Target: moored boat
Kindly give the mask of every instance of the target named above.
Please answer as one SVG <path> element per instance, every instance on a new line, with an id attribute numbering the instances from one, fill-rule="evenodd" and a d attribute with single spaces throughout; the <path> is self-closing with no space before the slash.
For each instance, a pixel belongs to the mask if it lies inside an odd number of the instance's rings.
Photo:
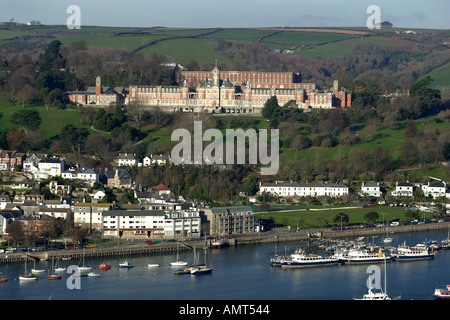
<path id="1" fill-rule="evenodd" d="M 92 270 L 92 267 L 90 266 L 84 265 L 82 266 L 78 266 L 78 271 L 85 271 Z"/>
<path id="2" fill-rule="evenodd" d="M 226 240 L 222 239 L 218 239 L 212 242 L 212 247 L 215 248 L 223 248 L 228 246 L 228 242 Z"/>
<path id="3" fill-rule="evenodd" d="M 103 263 L 99 265 L 99 270 L 107 270 L 111 268 L 111 266 L 104 263 Z"/>
<path id="4" fill-rule="evenodd" d="M 159 267 L 159 264 L 148 264 L 148 267 Z"/>
<path id="5" fill-rule="evenodd" d="M 436 299 L 450 299 L 450 285 L 447 285 L 445 289 L 441 289 L 439 288 L 435 289 L 435 291 L 433 295 Z"/>
<path id="6" fill-rule="evenodd" d="M 297 251 L 290 255 L 289 259 L 283 259 L 279 260 L 281 268 L 288 268 L 309 267 L 335 265 L 340 262 L 339 258 L 331 256 L 325 256 L 314 254 L 305 254 L 305 252 L 301 250 L 297 250 Z"/>
<path id="7" fill-rule="evenodd" d="M 347 264 L 352 264 L 375 263 L 383 263 L 384 261 L 389 262 L 392 260 L 392 256 L 387 256 L 381 249 L 377 252 L 378 251 L 356 248 L 350 250 L 345 254 L 337 254 L 336 256 L 342 263 Z"/>
<path id="8" fill-rule="evenodd" d="M 394 261 L 410 261 L 417 260 L 434 259 L 434 252 L 425 246 L 426 245 L 419 244 L 413 247 L 407 246 L 405 242 L 397 248 L 393 254 Z"/>
<path id="9" fill-rule="evenodd" d="M 361 299 L 354 299 L 357 300 L 391 300 L 387 294 L 388 293 L 386 293 L 382 291 L 378 292 L 373 292 L 370 287 L 368 290 L 368 293 L 364 295 L 363 296 Z"/>
<path id="10" fill-rule="evenodd" d="M 53 261 L 53 257 L 52 259 L 52 263 L 50 268 L 48 272 L 48 280 L 58 280 L 62 278 L 61 275 L 57 275 L 59 274 L 52 273 L 53 267 L 54 269 Z"/>
<path id="11" fill-rule="evenodd" d="M 34 281 L 38 279 L 38 278 L 35 274 L 31 273 L 28 273 L 27 269 L 28 253 L 28 249 L 26 254 L 25 261 L 25 266 L 24 273 L 23 275 L 19 275 L 19 280 L 22 281 Z"/>
<path id="12" fill-rule="evenodd" d="M 0 282 L 6 282 L 9 280 L 6 278 L 0 278 Z"/>
<path id="13" fill-rule="evenodd" d="M 120 269 L 121 268 L 132 268 L 133 266 L 132 264 L 126 261 L 125 261 L 119 264 Z"/>
<path id="14" fill-rule="evenodd" d="M 38 279 L 38 278 L 35 274 L 29 273 L 31 274 L 24 275 L 20 275 L 19 278 L 20 281 L 33 281 Z"/>
<path id="15" fill-rule="evenodd" d="M 98 277 L 101 275 L 99 274 L 94 272 L 90 272 L 86 275 L 88 275 L 88 277 Z"/>

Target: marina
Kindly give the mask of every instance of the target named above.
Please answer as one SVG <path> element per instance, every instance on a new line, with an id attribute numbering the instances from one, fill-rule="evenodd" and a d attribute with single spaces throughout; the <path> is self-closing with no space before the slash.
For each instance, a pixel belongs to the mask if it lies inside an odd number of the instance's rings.
<path id="1" fill-rule="evenodd" d="M 119 264 L 125 261 L 124 257 L 98 258 L 86 256 L 85 261 L 92 269 L 81 273 L 79 290 L 68 288 L 68 283 L 74 279 L 73 273 L 66 271 L 59 273 L 62 278 L 58 281 L 49 281 L 46 273 L 36 274 L 36 280 L 20 281 L 18 276 L 24 273 L 24 262 L 3 264 L 0 266 L 1 278 L 6 280 L 0 284 L 0 299 L 7 300 L 99 300 L 235 300 L 247 299 L 276 300 L 352 300 L 356 297 L 362 297 L 369 292 L 366 283 L 368 277 L 367 268 L 372 264 L 338 264 L 327 267 L 291 268 L 271 267 L 271 260 L 274 256 L 274 251 L 287 256 L 301 248 L 307 253 L 331 256 L 337 248 L 348 245 L 368 245 L 392 250 L 404 242 L 408 244 L 427 243 L 430 239 L 439 242 L 448 236 L 446 231 L 406 233 L 392 235 L 394 246 L 387 248 L 380 238 L 352 238 L 339 240 L 319 239 L 290 243 L 232 246 L 218 250 L 210 248 L 207 252 L 207 266 L 212 267 L 214 271 L 198 276 L 190 272 L 173 274 L 177 271 L 186 269 L 170 266 L 176 258 L 176 252 L 161 254 L 134 255 L 126 258 L 133 268 L 120 268 Z M 433 300 L 436 288 L 444 288 L 449 283 L 448 268 L 450 261 L 450 250 L 435 250 L 435 259 L 419 260 L 398 263 L 394 260 L 386 265 L 389 296 L 395 297 L 400 296 L 402 300 Z M 195 261 L 191 251 L 180 251 L 179 258 L 189 262 L 188 266 L 195 264 L 199 259 Z M 59 262 L 59 266 L 70 270 L 70 265 L 77 265 L 79 258 Z M 48 270 L 51 266 L 52 261 L 38 261 L 35 268 Z M 111 267 L 104 270 L 99 269 L 103 263 Z M 90 271 L 96 274 L 89 276 Z"/>

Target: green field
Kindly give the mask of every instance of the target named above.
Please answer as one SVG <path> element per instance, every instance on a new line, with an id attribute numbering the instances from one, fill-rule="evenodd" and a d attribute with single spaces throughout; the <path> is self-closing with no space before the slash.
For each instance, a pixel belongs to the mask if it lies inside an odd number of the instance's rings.
<path id="1" fill-rule="evenodd" d="M 310 211 L 311 210 L 303 211 L 275 212 L 259 213 L 254 213 L 258 218 L 267 219 L 273 219 L 275 224 L 282 225 L 288 225 L 294 228 L 297 228 L 297 219 L 301 219 L 299 227 L 303 228 L 314 227 L 321 227 L 314 219 L 323 218 L 327 221 L 327 226 L 335 225 L 333 220 L 340 212 L 347 214 L 349 217 L 349 224 L 364 224 L 364 215 L 372 211 L 377 212 L 379 216 L 378 222 L 383 222 L 383 215 L 386 222 L 387 221 L 392 221 L 393 218 L 398 218 L 402 221 L 407 220 L 404 215 L 407 211 L 402 207 L 377 206 L 375 207 L 365 208 L 328 210 Z M 432 217 L 431 213 L 426 213 L 424 218 L 428 219 Z M 421 211 L 421 218 L 425 214 Z"/>
<path id="2" fill-rule="evenodd" d="M 193 59 L 207 63 L 215 64 L 215 58 L 222 64 L 228 63 L 230 59 L 223 54 L 215 50 L 215 44 L 209 40 L 190 38 L 182 38 L 180 39 L 172 39 L 159 42 L 140 51 L 139 52 L 146 56 L 152 53 L 163 55 L 171 60 L 175 60 L 181 63 L 186 63 Z"/>
<path id="3" fill-rule="evenodd" d="M 396 47 L 401 46 L 410 45 L 410 43 L 405 41 L 393 41 L 392 39 L 384 37 L 360 37 L 356 38 L 350 39 L 323 44 L 302 50 L 296 53 L 312 58 L 333 57 L 345 56 L 344 55 L 350 54 L 354 46 L 362 44 L 372 44 L 377 46 L 388 47 Z"/>
<path id="4" fill-rule="evenodd" d="M 138 48 L 145 43 L 158 40 L 164 37 L 160 36 L 124 36 L 102 35 L 91 35 L 87 36 L 83 35 L 76 35 L 72 36 L 59 37 L 59 40 L 65 45 L 69 44 L 76 41 L 84 40 L 88 48 L 97 46 L 100 47 L 119 48 L 127 51 L 131 51 Z"/>
<path id="5" fill-rule="evenodd" d="M 431 87 L 437 89 L 441 90 L 442 93 L 446 92 L 450 92 L 450 62 L 436 69 L 424 76 L 424 77 L 429 76 L 434 80 L 431 84 Z"/>

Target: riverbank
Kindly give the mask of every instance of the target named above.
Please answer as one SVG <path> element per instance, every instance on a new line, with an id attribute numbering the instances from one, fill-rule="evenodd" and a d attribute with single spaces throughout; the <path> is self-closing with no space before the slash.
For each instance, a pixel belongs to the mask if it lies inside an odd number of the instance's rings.
<path id="1" fill-rule="evenodd" d="M 450 222 L 444 222 L 440 223 L 416 224 L 394 226 L 389 226 L 385 228 L 361 228 L 342 230 L 334 230 L 330 228 L 294 230 L 288 230 L 284 231 L 278 230 L 273 230 L 255 235 L 248 235 L 237 238 L 237 245 L 244 245 L 270 243 L 275 243 L 292 242 L 318 238 L 331 239 L 365 237 L 380 236 L 395 233 L 410 233 L 426 231 L 448 230 L 450 227 Z"/>
<path id="2" fill-rule="evenodd" d="M 450 226 L 450 222 L 443 222 L 441 223 L 435 223 L 412 225 L 391 226 L 384 228 L 364 228 L 341 230 L 334 230 L 330 228 L 293 230 L 279 229 L 275 229 L 267 232 L 239 235 L 234 238 L 228 239 L 228 246 L 254 245 L 276 243 L 274 244 L 302 241 L 310 239 L 330 239 L 349 238 L 378 236 L 395 233 L 411 233 L 427 231 L 449 230 Z M 179 247 L 176 242 L 163 242 L 151 245 L 147 245 L 143 242 L 100 246 L 94 248 L 61 250 L 54 250 L 39 252 L 30 252 L 28 259 L 33 260 L 70 259 L 77 263 L 84 256 L 86 258 L 118 257 L 146 255 L 161 254 L 172 254 L 177 252 L 177 250 L 184 251 L 200 248 L 204 246 L 204 241 L 198 240 L 194 241 L 184 241 Z M 6 263 L 23 262 L 27 256 L 25 252 L 0 254 L 0 263 Z M 212 239 L 208 243 L 211 248 L 212 245 Z"/>

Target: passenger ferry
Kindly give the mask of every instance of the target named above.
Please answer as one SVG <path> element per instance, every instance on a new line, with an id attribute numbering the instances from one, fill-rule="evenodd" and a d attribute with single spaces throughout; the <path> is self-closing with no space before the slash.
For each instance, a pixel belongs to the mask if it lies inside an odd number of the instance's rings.
<path id="1" fill-rule="evenodd" d="M 433 295 L 436 299 L 450 299 L 450 285 L 447 285 L 445 289 L 435 289 L 435 291 Z"/>
<path id="2" fill-rule="evenodd" d="M 339 259 L 334 257 L 323 256 L 314 254 L 305 254 L 304 251 L 297 250 L 296 252 L 291 255 L 288 259 L 282 259 L 278 261 L 282 269 L 283 268 L 290 268 L 307 267 L 320 266 L 335 265 L 339 263 Z"/>
<path id="3" fill-rule="evenodd" d="M 335 257 L 339 259 L 341 263 L 348 264 L 352 264 L 375 263 L 382 263 L 385 261 L 389 262 L 393 259 L 391 256 L 387 256 L 381 249 L 378 251 L 363 249 L 351 249 L 346 253 L 336 254 Z"/>
<path id="4" fill-rule="evenodd" d="M 422 244 L 419 244 L 413 247 L 411 247 L 407 246 L 405 242 L 403 244 L 399 246 L 393 254 L 394 260 L 399 261 L 407 261 L 416 260 L 433 259 L 434 257 L 434 252 Z"/>

